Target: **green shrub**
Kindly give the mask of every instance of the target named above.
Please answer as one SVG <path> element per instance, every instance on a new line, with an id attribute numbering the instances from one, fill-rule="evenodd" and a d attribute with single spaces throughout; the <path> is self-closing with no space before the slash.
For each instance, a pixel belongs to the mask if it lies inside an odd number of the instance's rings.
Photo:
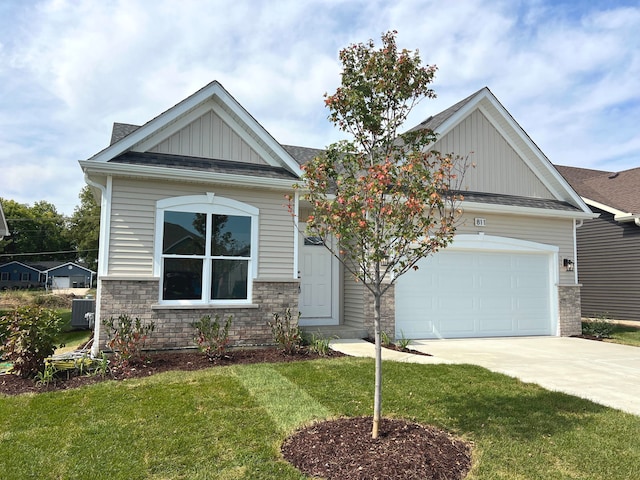
<path id="1" fill-rule="evenodd" d="M 273 337 L 278 346 L 285 354 L 290 355 L 295 354 L 299 349 L 302 344 L 302 335 L 298 323 L 300 312 L 295 320 L 294 320 L 290 309 L 286 309 L 284 316 L 277 313 L 273 313 L 273 322 L 268 323 L 271 328 Z"/>
<path id="2" fill-rule="evenodd" d="M 230 342 L 229 337 L 229 331 L 232 321 L 232 315 L 229 315 L 224 325 L 221 325 L 219 315 L 216 313 L 213 322 L 210 315 L 206 315 L 202 317 L 196 322 L 192 324 L 196 331 L 196 341 L 201 352 L 205 353 L 208 359 L 212 361 L 223 357 L 227 350 Z"/>
<path id="3" fill-rule="evenodd" d="M 401 331 L 401 338 L 396 341 L 396 345 L 399 349 L 403 351 L 407 349 L 411 341 L 411 340 L 407 338 L 404 336 L 404 332 Z"/>
<path id="4" fill-rule="evenodd" d="M 385 331 L 381 331 L 381 345 L 384 347 L 390 347 L 393 343 L 391 338 Z"/>
<path id="5" fill-rule="evenodd" d="M 24 378 L 35 376 L 38 372 L 43 371 L 45 364 L 45 359 L 52 354 L 59 345 L 58 338 L 63 326 L 63 320 L 57 315 L 55 311 L 37 306 L 28 306 L 15 309 L 12 313 L 0 317 L 0 357 L 13 363 L 13 370 L 19 375 Z"/>
<path id="6" fill-rule="evenodd" d="M 43 370 L 37 373 L 35 377 L 36 385 L 41 386 L 47 386 L 51 383 L 55 384 L 56 380 L 56 376 L 57 370 L 54 365 L 49 363 L 50 364 L 46 364 Z"/>
<path id="7" fill-rule="evenodd" d="M 142 350 L 146 340 L 155 329 L 155 325 L 152 321 L 145 325 L 137 316 L 134 320 L 129 315 L 124 314 L 115 319 L 111 317 L 105 323 L 108 333 L 109 339 L 105 345 L 114 352 L 114 357 L 116 365 L 126 366 L 142 362 Z"/>
<path id="8" fill-rule="evenodd" d="M 600 338 L 602 339 L 611 337 L 614 330 L 614 324 L 610 322 L 608 317 L 606 314 L 602 314 L 587 322 L 583 322 L 582 329 L 584 335 L 592 336 L 596 338 Z"/>
<path id="9" fill-rule="evenodd" d="M 330 352 L 330 338 L 316 337 L 314 334 L 309 342 L 309 350 L 322 356 L 328 356 Z"/>

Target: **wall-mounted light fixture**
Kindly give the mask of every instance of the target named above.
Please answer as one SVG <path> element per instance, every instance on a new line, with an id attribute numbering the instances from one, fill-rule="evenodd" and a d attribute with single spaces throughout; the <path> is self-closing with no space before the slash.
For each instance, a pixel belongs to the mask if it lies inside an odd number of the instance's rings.
<path id="1" fill-rule="evenodd" d="M 567 258 L 564 258 L 563 261 L 563 266 L 565 267 L 566 271 L 574 271 L 574 262 L 571 260 Z"/>

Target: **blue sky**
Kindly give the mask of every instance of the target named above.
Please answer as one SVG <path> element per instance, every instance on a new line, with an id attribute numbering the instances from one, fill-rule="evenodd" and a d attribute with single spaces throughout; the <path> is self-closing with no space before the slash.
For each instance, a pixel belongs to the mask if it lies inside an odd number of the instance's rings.
<path id="1" fill-rule="evenodd" d="M 113 121 L 141 125 L 216 78 L 280 143 L 322 148 L 340 137 L 328 120 L 322 94 L 334 91 L 339 81 L 338 50 L 351 43 L 379 39 L 381 32 L 396 28 L 400 47 L 419 50 L 424 63 L 439 66 L 434 88 L 439 98 L 422 102 L 413 113 L 408 128 L 487 85 L 553 163 L 606 170 L 623 170 L 640 166 L 640 1 L 394 0 L 284 0 L 274 1 L 250 0 L 0 0 L 0 196 L 29 204 L 39 200 L 51 201 L 62 213 L 71 214 L 84 181 L 77 160 L 88 158 L 108 144 Z"/>

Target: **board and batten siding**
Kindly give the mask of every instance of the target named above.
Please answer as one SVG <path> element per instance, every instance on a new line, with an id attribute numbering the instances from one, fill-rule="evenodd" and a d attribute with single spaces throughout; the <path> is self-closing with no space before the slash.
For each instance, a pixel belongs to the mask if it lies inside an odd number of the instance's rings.
<path id="1" fill-rule="evenodd" d="M 640 295 L 640 228 L 632 222 L 622 223 L 615 221 L 612 214 L 592 207 L 593 212 L 601 214 L 599 218 L 584 221 L 583 226 L 577 229 L 578 255 L 578 273 L 579 281 L 582 285 L 581 292 L 582 317 L 596 317 L 602 315 L 615 319 L 640 321 L 640 309 L 638 305 Z"/>
<path id="2" fill-rule="evenodd" d="M 258 279 L 265 278 L 271 280 L 291 280 L 293 273 L 293 226 L 291 217 L 285 206 L 284 192 L 254 189 L 244 189 L 206 185 L 191 185 L 166 182 L 148 181 L 144 182 L 126 179 L 114 179 L 113 183 L 109 261 L 108 276 L 149 277 L 153 275 L 154 242 L 155 230 L 156 202 L 161 199 L 189 195 L 202 195 L 208 192 L 212 192 L 219 196 L 237 200 L 259 208 Z"/>
<path id="3" fill-rule="evenodd" d="M 147 151 L 151 152 L 218 159 L 257 164 L 267 164 L 260 155 L 218 115 L 213 111 L 209 111 Z"/>
<path id="4" fill-rule="evenodd" d="M 476 110 L 449 132 L 444 135 L 434 144 L 433 149 L 444 154 L 453 153 L 464 157 L 469 155 L 469 163 L 475 163 L 475 168 L 468 168 L 461 188 L 471 191 L 494 193 L 531 197 L 554 199 L 552 194 L 529 167 L 480 110 Z"/>

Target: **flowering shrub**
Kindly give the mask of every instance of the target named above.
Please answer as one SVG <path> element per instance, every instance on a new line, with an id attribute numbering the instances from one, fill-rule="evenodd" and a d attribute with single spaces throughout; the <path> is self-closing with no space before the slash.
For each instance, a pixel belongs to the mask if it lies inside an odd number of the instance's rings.
<path id="1" fill-rule="evenodd" d="M 107 347 L 114 351 L 115 363 L 124 366 L 142 362 L 142 350 L 146 340 L 155 329 L 155 325 L 153 321 L 145 325 L 139 318 L 132 319 L 129 315 L 124 314 L 115 319 L 112 317 L 105 322 L 109 335 L 109 339 L 106 344 Z"/>
<path id="2" fill-rule="evenodd" d="M 64 322 L 54 310 L 43 308 L 39 306 L 28 306 L 15 309 L 12 313 L 0 317 L 0 357 L 12 362 L 14 372 L 25 378 L 34 376 L 44 370 L 45 359 L 53 353 L 59 344 L 58 337 L 62 330 Z"/>

